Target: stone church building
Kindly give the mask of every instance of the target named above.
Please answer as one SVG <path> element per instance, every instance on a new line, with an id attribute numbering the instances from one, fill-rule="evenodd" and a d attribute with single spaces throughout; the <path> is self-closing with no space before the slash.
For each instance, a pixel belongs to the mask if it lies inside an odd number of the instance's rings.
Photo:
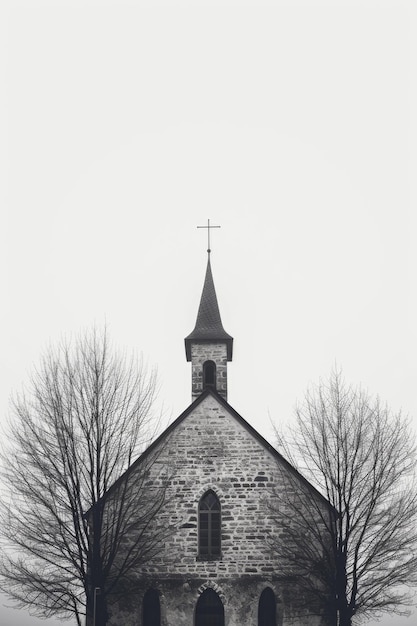
<path id="1" fill-rule="evenodd" d="M 139 468 L 143 458 L 158 454 L 158 464 L 150 465 L 149 480 L 160 471 L 161 463 L 173 469 L 168 481 L 164 505 L 153 523 L 175 528 L 164 541 L 163 549 L 146 562 L 137 573 L 136 593 L 129 600 L 109 607 L 111 626 L 319 626 L 325 623 L 319 607 L 307 606 L 301 599 L 294 583 L 279 574 L 275 555 L 267 540 L 279 531 L 265 504 L 269 497 L 278 497 L 286 476 L 296 477 L 302 489 L 311 490 L 311 497 L 324 500 L 316 490 L 247 422 L 227 403 L 228 383 L 228 365 L 233 355 L 233 338 L 223 329 L 212 275 L 209 252 L 207 267 L 195 328 L 185 339 L 186 358 L 191 364 L 192 403 L 149 448 L 134 465 Z"/>

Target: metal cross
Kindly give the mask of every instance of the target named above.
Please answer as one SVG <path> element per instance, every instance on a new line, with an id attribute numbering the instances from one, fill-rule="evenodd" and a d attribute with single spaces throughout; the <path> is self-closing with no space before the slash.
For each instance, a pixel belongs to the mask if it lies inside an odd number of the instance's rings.
<path id="1" fill-rule="evenodd" d="M 220 228 L 220 226 L 216 225 L 212 226 L 211 224 L 210 226 L 210 219 L 208 219 L 208 222 L 207 226 L 197 226 L 197 228 L 204 228 L 208 229 L 208 247 L 207 252 L 209 253 L 211 252 L 210 245 L 210 229 L 215 228 Z"/>

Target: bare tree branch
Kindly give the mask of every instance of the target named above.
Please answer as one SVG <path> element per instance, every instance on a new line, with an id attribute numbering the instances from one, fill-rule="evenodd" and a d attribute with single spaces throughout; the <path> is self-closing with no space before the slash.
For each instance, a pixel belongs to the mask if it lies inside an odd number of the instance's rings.
<path id="1" fill-rule="evenodd" d="M 151 488 L 147 483 L 147 473 L 156 456 L 150 457 L 134 475 L 134 489 L 127 472 L 105 505 L 107 491 L 130 466 L 134 458 L 149 444 L 152 437 L 153 404 L 157 387 L 155 370 L 148 371 L 136 357 L 119 356 L 111 350 L 106 333 L 101 334 L 94 329 L 72 343 L 63 342 L 56 351 L 49 351 L 31 378 L 29 391 L 16 397 L 13 402 L 13 415 L 5 438 L 6 444 L 1 454 L 3 484 L 1 522 L 2 559 L 0 564 L 1 588 L 20 606 L 28 607 L 41 617 L 74 615 L 80 626 L 86 611 L 91 613 L 94 589 L 101 588 L 97 599 L 98 623 L 106 624 L 106 604 L 123 582 L 125 590 L 137 566 L 147 561 L 160 547 L 164 532 L 152 536 L 145 530 L 164 502 L 163 481 Z"/>
<path id="2" fill-rule="evenodd" d="M 296 424 L 286 446 L 281 435 L 279 440 L 285 454 L 292 462 L 328 500 L 330 507 L 326 509 L 306 491 L 294 483 L 276 494 L 272 507 L 276 522 L 288 539 L 286 543 L 271 537 L 283 575 L 291 575 L 303 589 L 317 597 L 322 606 L 326 606 L 329 622 L 343 626 L 350 626 L 354 617 L 377 615 L 383 612 L 404 613 L 413 599 L 411 589 L 417 582 L 417 497 L 415 477 L 416 449 L 408 421 L 399 414 L 395 414 L 362 390 L 346 386 L 339 371 L 334 371 L 327 384 L 322 383 L 307 392 L 303 404 L 296 410 Z"/>

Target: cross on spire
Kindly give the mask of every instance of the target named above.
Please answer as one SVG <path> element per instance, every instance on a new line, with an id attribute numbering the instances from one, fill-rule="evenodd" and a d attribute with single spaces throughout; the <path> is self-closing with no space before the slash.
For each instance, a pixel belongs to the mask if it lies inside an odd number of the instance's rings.
<path id="1" fill-rule="evenodd" d="M 207 229 L 208 239 L 208 247 L 207 251 L 210 255 L 211 250 L 210 247 L 210 229 L 215 228 L 220 228 L 220 226 L 216 225 L 210 225 L 210 219 L 208 219 L 207 222 L 207 226 L 197 226 L 197 228 L 205 228 Z"/>

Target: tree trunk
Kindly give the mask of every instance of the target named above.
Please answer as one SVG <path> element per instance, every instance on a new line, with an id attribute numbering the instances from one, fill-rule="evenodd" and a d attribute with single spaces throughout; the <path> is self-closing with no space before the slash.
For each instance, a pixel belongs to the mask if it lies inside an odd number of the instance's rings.
<path id="1" fill-rule="evenodd" d="M 93 510 L 92 521 L 90 552 L 91 557 L 89 561 L 90 577 L 87 604 L 87 626 L 106 626 L 107 622 L 106 596 L 104 590 L 103 569 L 101 549 L 102 507 L 98 502 Z"/>
<path id="2" fill-rule="evenodd" d="M 347 611 L 339 612 L 338 626 L 352 626 L 352 617 L 349 610 L 345 610 Z"/>

